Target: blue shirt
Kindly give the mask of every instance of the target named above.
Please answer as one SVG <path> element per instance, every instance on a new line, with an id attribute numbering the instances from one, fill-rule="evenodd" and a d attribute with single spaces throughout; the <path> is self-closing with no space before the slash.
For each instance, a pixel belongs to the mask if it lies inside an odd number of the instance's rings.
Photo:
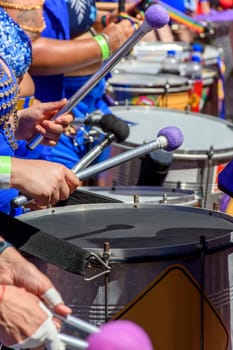
<path id="1" fill-rule="evenodd" d="M 88 31 L 95 21 L 96 21 L 97 13 L 95 2 L 95 0 L 66 0 L 68 12 L 70 27 L 70 34 L 71 38 L 76 37 Z"/>
<path id="2" fill-rule="evenodd" d="M 69 22 L 66 2 L 63 0 L 46 0 L 44 4 L 44 9 L 43 13 L 46 26 L 44 30 L 41 34 L 42 37 L 45 37 L 57 39 L 66 40 L 70 38 L 69 31 Z M 59 100 L 65 96 L 64 92 L 63 83 L 63 74 L 57 74 L 59 75 L 43 76 L 32 76 L 35 84 L 35 97 L 44 102 L 53 101 Z"/>

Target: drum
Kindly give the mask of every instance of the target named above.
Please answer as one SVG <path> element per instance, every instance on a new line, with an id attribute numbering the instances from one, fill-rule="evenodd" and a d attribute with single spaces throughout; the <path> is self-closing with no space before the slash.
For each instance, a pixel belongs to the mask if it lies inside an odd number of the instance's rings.
<path id="1" fill-rule="evenodd" d="M 118 74 L 114 74 L 107 82 L 107 91 L 112 98 L 119 104 L 123 105 L 127 104 L 134 105 L 146 105 L 170 108 L 180 110 L 184 110 L 188 107 L 189 99 L 190 85 L 187 78 L 171 74 L 159 74 L 155 76 L 147 74 L 144 75 L 140 74 L 120 73 Z"/>
<path id="2" fill-rule="evenodd" d="M 174 189 L 156 186 L 114 186 L 110 187 L 98 186 L 82 186 L 76 192 L 76 197 L 79 201 L 79 195 L 80 191 L 89 194 L 95 194 L 102 197 L 106 198 L 115 199 L 123 203 L 130 203 L 134 204 L 141 203 L 179 205 L 191 206 L 195 207 L 199 205 L 198 200 L 199 199 L 195 192 L 191 190 L 183 190 L 175 188 Z"/>
<path id="3" fill-rule="evenodd" d="M 154 75 L 156 75 L 157 84 L 161 84 L 161 77 L 166 77 L 166 74 L 161 74 L 162 65 L 161 62 L 145 62 L 142 64 L 141 60 L 131 59 L 126 60 L 122 60 L 112 71 L 113 78 L 109 82 L 110 85 L 109 92 L 115 100 L 121 104 L 152 105 L 181 110 L 185 110 L 190 107 L 190 97 L 184 92 L 185 91 L 170 95 L 171 87 L 167 90 L 167 98 L 162 100 L 156 95 L 156 99 L 148 95 L 143 95 L 139 97 L 129 97 L 129 88 L 133 94 L 134 89 L 137 90 L 137 85 L 135 84 L 134 77 L 137 76 L 140 83 L 140 74 L 145 75 L 150 75 L 147 80 L 148 85 L 154 79 Z M 204 67 L 202 72 L 203 88 L 200 106 L 200 112 L 218 116 L 218 75 L 216 69 L 209 67 Z M 186 63 L 182 63 L 184 64 L 173 67 L 174 71 L 171 76 L 173 85 L 175 80 L 181 84 L 184 78 L 180 78 L 180 73 L 185 67 Z M 208 64 L 210 65 L 214 63 L 214 56 L 210 49 L 210 53 L 208 56 Z M 184 89 L 188 83 L 185 77 L 184 85 L 182 89 Z M 128 79 L 128 74 L 133 74 L 134 76 Z M 119 86 L 119 81 L 121 81 L 122 86 Z M 190 91 L 192 84 L 190 81 Z M 176 78 L 173 73 L 178 76 Z M 206 63 L 207 61 L 207 54 L 206 56 Z M 161 100 L 162 105 L 159 104 Z M 124 84 L 126 80 L 128 81 Z"/>
<path id="4" fill-rule="evenodd" d="M 115 67 L 112 71 L 111 73 L 114 75 L 119 74 L 141 74 L 146 75 L 144 74 L 152 75 L 156 75 L 161 72 L 162 67 L 160 62 L 147 62 L 144 64 L 138 60 L 131 58 L 127 59 L 122 59 Z"/>
<path id="5" fill-rule="evenodd" d="M 232 240 L 233 218 L 224 214 L 210 210 L 179 206 L 140 204 L 136 207 L 126 203 L 107 203 L 46 209 L 21 215 L 20 219 L 53 235 L 98 255 L 112 269 L 106 274 L 100 275 L 103 269 L 93 261 L 83 277 L 61 270 L 55 266 L 35 259 L 30 259 L 50 277 L 75 315 L 94 324 L 98 325 L 111 318 L 126 318 L 138 323 L 149 333 L 155 349 L 166 350 L 198 350 L 204 340 L 204 350 L 230 350 L 232 322 L 231 318 L 233 274 L 232 267 Z"/>
<path id="6" fill-rule="evenodd" d="M 131 56 L 140 61 L 161 63 L 165 59 L 168 50 L 175 50 L 178 59 L 182 62 L 184 62 L 190 59 L 192 47 L 190 44 L 183 42 L 166 43 L 158 42 L 139 42 L 134 48 Z M 217 46 L 211 45 L 204 45 L 204 50 L 202 55 L 203 65 L 206 67 L 212 66 L 216 67 L 219 58 L 222 53 L 222 49 Z"/>
<path id="7" fill-rule="evenodd" d="M 187 189 L 197 191 L 203 199 L 203 206 L 210 209 L 213 209 L 213 203 L 218 203 L 222 195 L 217 186 L 217 177 L 222 168 L 233 156 L 233 123 L 208 115 L 170 110 L 153 107 L 131 106 L 120 107 L 111 107 L 111 113 L 129 122 L 130 134 L 124 144 L 113 144 L 111 147 L 111 155 L 115 155 L 138 146 L 155 139 L 158 132 L 161 128 L 174 125 L 180 128 L 184 136 L 184 140 L 183 145 L 173 153 L 173 158 L 167 175 L 161 185 L 165 187 Z M 129 186 L 139 185 L 143 186 L 157 184 L 152 182 L 156 175 L 156 170 L 153 164 L 155 159 L 153 151 L 149 156 L 146 163 L 144 161 L 145 157 L 141 159 L 136 158 L 111 169 L 101 174 L 101 179 L 104 186 L 110 186 L 114 185 Z M 139 180 L 143 170 L 145 174 L 143 182 Z M 95 181 L 98 186 L 98 175 Z"/>
<path id="8" fill-rule="evenodd" d="M 172 50 L 176 51 L 177 57 L 181 59 L 182 60 L 189 57 L 191 51 L 191 47 L 189 43 L 181 42 L 171 42 L 167 43 L 163 42 L 151 42 L 141 41 L 135 45 L 132 51 L 132 57 L 139 60 L 157 62 L 161 62 L 165 59 L 168 50 Z"/>

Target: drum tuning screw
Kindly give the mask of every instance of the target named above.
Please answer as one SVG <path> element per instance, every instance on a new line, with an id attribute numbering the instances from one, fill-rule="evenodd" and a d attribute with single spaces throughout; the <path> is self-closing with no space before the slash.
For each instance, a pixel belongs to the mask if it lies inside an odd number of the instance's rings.
<path id="1" fill-rule="evenodd" d="M 103 258 L 104 262 L 107 262 L 109 260 L 110 252 L 110 243 L 108 242 L 104 242 L 104 247 Z"/>
<path id="2" fill-rule="evenodd" d="M 216 202 L 214 202 L 213 205 L 213 210 L 215 211 L 219 211 L 219 204 Z"/>
<path id="3" fill-rule="evenodd" d="M 134 194 L 133 197 L 134 207 L 137 208 L 139 203 L 139 196 L 136 194 Z"/>
<path id="4" fill-rule="evenodd" d="M 164 193 L 163 196 L 162 203 L 167 203 L 168 198 L 166 193 Z"/>

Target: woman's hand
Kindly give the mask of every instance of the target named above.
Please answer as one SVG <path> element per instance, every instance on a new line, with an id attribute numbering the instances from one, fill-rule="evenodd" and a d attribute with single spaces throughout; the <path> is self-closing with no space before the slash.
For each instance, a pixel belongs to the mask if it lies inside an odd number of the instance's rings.
<path id="1" fill-rule="evenodd" d="M 28 108 L 18 111 L 19 120 L 19 124 L 15 134 L 16 139 L 22 139 L 27 141 L 37 133 L 41 134 L 44 138 L 43 139 L 43 144 L 51 146 L 55 146 L 60 136 L 64 131 L 66 127 L 70 124 L 73 119 L 72 113 L 67 114 L 63 114 L 54 120 L 50 120 L 66 103 L 66 99 L 62 99 L 61 101 L 44 103 L 37 103 Z"/>

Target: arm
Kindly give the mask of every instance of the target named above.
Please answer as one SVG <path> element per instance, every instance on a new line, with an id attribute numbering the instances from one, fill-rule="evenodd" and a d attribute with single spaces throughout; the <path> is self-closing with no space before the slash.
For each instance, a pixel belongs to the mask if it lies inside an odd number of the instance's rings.
<path id="1" fill-rule="evenodd" d="M 60 164 L 37 159 L 35 160 L 11 158 L 11 162 L 10 187 L 16 188 L 27 196 L 34 199 L 38 205 L 55 205 L 58 201 L 67 199 L 76 189 L 80 184 L 80 183 L 76 176 L 71 170 Z"/>
<path id="2" fill-rule="evenodd" d="M 100 47 L 94 38 L 74 40 L 59 40 L 47 38 L 39 38 L 32 43 L 33 51 L 33 58 L 30 72 L 34 75 L 45 75 L 45 71 L 47 75 L 68 73 L 76 70 L 80 70 L 95 65 L 100 66 L 102 63 L 102 56 Z M 112 23 L 102 31 L 109 36 L 110 49 L 113 54 L 131 34 L 135 31 L 129 20 L 124 20 L 119 23 Z"/>
<path id="3" fill-rule="evenodd" d="M 25 259 L 17 250 L 6 242 L 0 236 L 0 330 L 0 334 L 1 342 L 7 346 L 11 346 L 20 342 L 23 349 L 23 343 L 28 349 L 32 343 L 37 346 L 44 344 L 50 347 L 48 348 L 62 349 L 63 347 L 57 336 L 56 325 L 59 329 L 59 325 L 58 321 L 53 322 L 51 312 L 45 307 L 44 302 L 58 313 L 64 316 L 69 314 L 72 310 L 64 304 L 60 295 L 54 287 L 50 280 L 32 264 Z M 49 302 L 45 297 L 49 296 Z M 32 334 L 34 339 L 32 340 Z"/>

